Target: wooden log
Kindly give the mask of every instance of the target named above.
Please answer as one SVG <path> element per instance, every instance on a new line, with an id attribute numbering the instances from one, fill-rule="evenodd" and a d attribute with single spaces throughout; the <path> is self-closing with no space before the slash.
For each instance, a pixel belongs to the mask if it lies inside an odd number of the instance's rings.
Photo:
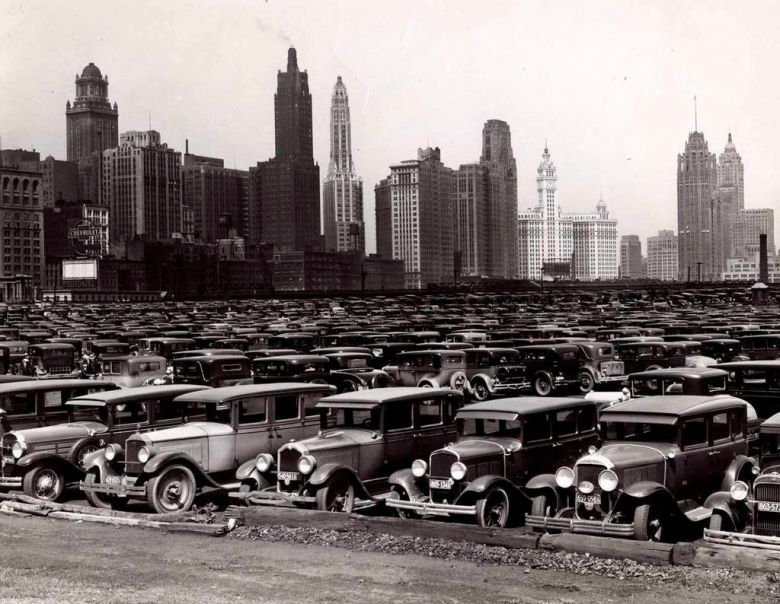
<path id="1" fill-rule="evenodd" d="M 225 534 L 228 530 L 226 524 L 214 524 L 208 525 L 204 524 L 181 522 L 166 522 L 134 517 L 110 516 L 105 516 L 92 514 L 61 511 L 52 511 L 48 516 L 52 518 L 101 523 L 115 525 L 158 529 L 170 532 L 183 532 L 203 534 L 217 536 Z"/>
<path id="2" fill-rule="evenodd" d="M 7 509 L 15 511 L 27 513 L 40 516 L 47 516 L 51 511 L 51 509 L 41 505 L 36 505 L 8 500 L 1 504 Z"/>
<path id="3" fill-rule="evenodd" d="M 247 525 L 254 526 L 281 525 L 293 528 L 314 528 L 336 530 L 365 530 L 367 517 L 350 514 L 344 514 L 301 509 L 289 507 L 263 506 L 254 506 L 245 508 L 237 508 L 234 517 L 241 520 Z"/>
<path id="4" fill-rule="evenodd" d="M 99 515 L 111 517 L 133 517 L 141 519 L 169 522 L 185 521 L 189 518 L 193 516 L 193 512 L 182 512 L 165 514 L 143 513 L 97 508 L 81 505 L 44 501 L 22 494 L 17 494 L 13 500 L 28 504 L 42 506 L 47 509 L 54 511 L 65 511 L 78 513 L 85 512 L 95 515 Z"/>
<path id="5" fill-rule="evenodd" d="M 692 566 L 696 551 L 696 543 L 681 542 L 673 545 L 672 552 L 672 564 L 680 566 Z"/>
<path id="6" fill-rule="evenodd" d="M 618 559 L 630 559 L 640 562 L 658 565 L 669 565 L 672 560 L 672 545 L 663 543 L 643 542 L 632 540 L 598 536 L 564 533 L 562 534 L 548 534 L 542 535 L 539 541 L 539 547 L 546 550 L 571 552 L 584 554 L 588 553 L 598 557 Z"/>
<path id="7" fill-rule="evenodd" d="M 746 547 L 739 547 L 717 544 L 712 544 L 701 541 L 695 543 L 695 554 L 693 558 L 693 566 L 702 568 L 736 568 L 746 570 L 755 570 L 767 572 L 780 572 L 780 551 Z"/>

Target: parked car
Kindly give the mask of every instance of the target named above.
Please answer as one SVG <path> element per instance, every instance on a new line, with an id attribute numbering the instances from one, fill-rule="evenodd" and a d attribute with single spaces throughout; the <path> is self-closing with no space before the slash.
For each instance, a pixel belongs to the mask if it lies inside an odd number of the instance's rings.
<path id="1" fill-rule="evenodd" d="M 45 500 L 57 501 L 68 487 L 76 486 L 85 476 L 88 456 L 105 446 L 123 442 L 130 434 L 183 423 L 185 416 L 185 406 L 171 402 L 179 395 L 205 388 L 201 386 L 176 386 L 164 387 L 154 386 L 91 393 L 70 399 L 66 404 L 69 423 L 11 431 L 4 434 L 2 440 L 3 463 L 0 478 L 0 488 L 10 489 L 21 488 L 27 495 Z"/>
<path id="2" fill-rule="evenodd" d="M 250 359 L 242 355 L 213 355 L 178 358 L 171 361 L 172 373 L 172 384 L 195 384 L 219 387 L 247 384 L 252 384 L 252 372 Z"/>
<path id="3" fill-rule="evenodd" d="M 752 360 L 772 360 L 780 358 L 780 333 L 776 334 L 751 335 L 738 338 L 741 344 L 742 352 Z"/>
<path id="4" fill-rule="evenodd" d="M 275 454 L 282 444 L 291 440 L 300 440 L 317 433 L 320 428 L 320 415 L 316 405 L 322 397 L 335 391 L 330 385 L 291 383 L 233 386 L 182 395 L 173 400 L 189 405 L 190 413 L 204 414 L 207 421 L 191 421 L 184 426 L 131 435 L 111 460 L 98 454 L 88 469 L 96 478 L 81 482 L 80 488 L 91 497 L 114 498 L 120 501 L 144 500 L 152 511 L 162 513 L 188 510 L 192 505 L 197 493 L 207 491 L 225 492 L 233 485 L 236 469 L 249 459 L 253 463 L 258 453 Z"/>
<path id="5" fill-rule="evenodd" d="M 727 390 L 729 394 L 743 399 L 750 403 L 755 409 L 759 418 L 767 419 L 780 411 L 780 360 L 772 361 L 743 361 L 719 364 L 713 367 L 727 371 Z"/>
<path id="6" fill-rule="evenodd" d="M 466 373 L 466 353 L 461 350 L 425 350 L 404 352 L 396 355 L 396 364 L 382 368 L 394 381 L 397 386 L 411 386 L 435 388 L 440 387 L 450 388 L 464 392 L 470 391 L 470 387 Z"/>
<path id="7" fill-rule="evenodd" d="M 244 497 L 252 503 L 271 504 L 286 502 L 301 506 L 314 506 L 323 511 L 352 512 L 357 500 L 376 504 L 391 493 L 389 477 L 395 471 L 408 466 L 417 457 L 425 456 L 452 440 L 456 433 L 454 418 L 463 396 L 457 391 L 435 388 L 393 387 L 366 391 L 342 393 L 324 398 L 316 405 L 321 412 L 321 431 L 315 436 L 280 446 L 276 460 L 268 451 L 239 467 L 236 477 L 245 486 Z M 335 417 L 335 425 L 328 419 Z"/>
<path id="8" fill-rule="evenodd" d="M 39 377 L 46 376 L 57 376 L 61 377 L 77 375 L 75 356 L 75 349 L 72 345 L 64 343 L 40 343 L 29 346 L 28 353 L 30 362 L 35 371 L 35 375 Z"/>
<path id="9" fill-rule="evenodd" d="M 464 351 L 466 356 L 466 375 L 470 384 L 473 397 L 478 401 L 485 401 L 493 394 L 500 394 L 517 391 L 527 386 L 526 367 L 520 360 L 520 353 L 514 348 L 505 348 L 487 347 L 485 348 L 473 348 Z"/>
<path id="10" fill-rule="evenodd" d="M 136 356 L 132 355 L 118 355 L 103 360 L 101 364 L 101 372 L 96 379 L 114 383 L 122 387 L 129 388 L 141 386 L 149 380 L 166 373 L 167 363 L 165 357 L 153 355 Z"/>
<path id="11" fill-rule="evenodd" d="M 707 340 L 702 342 L 702 354 L 715 359 L 716 363 L 723 363 L 737 361 L 749 360 L 749 357 L 741 352 L 741 344 L 739 340 L 720 337 Z"/>
<path id="12" fill-rule="evenodd" d="M 579 341 L 575 343 L 579 350 L 580 368 L 578 378 L 580 392 L 585 393 L 592 391 L 595 387 L 607 384 L 619 384 L 625 380 L 625 363 L 617 358 L 613 345 L 608 342 Z"/>
<path id="13" fill-rule="evenodd" d="M 600 448 L 579 459 L 573 467 L 563 466 L 554 473 L 535 477 L 533 485 L 545 490 L 534 498 L 531 515 L 526 518 L 527 525 L 543 530 L 555 530 L 657 541 L 678 540 L 700 536 L 714 509 L 730 514 L 727 491 L 736 480 L 749 480 L 756 462 L 747 456 L 747 406 L 744 401 L 730 396 L 679 396 L 645 397 L 620 403 L 601 411 L 599 420 L 604 441 Z"/>
<path id="14" fill-rule="evenodd" d="M 335 386 L 338 392 L 345 392 L 375 388 L 386 388 L 394 385 L 392 378 L 384 371 L 370 367 L 372 357 L 371 353 L 351 352 L 339 352 L 337 353 L 328 353 L 324 355 L 327 359 L 329 372 L 326 381 Z"/>
<path id="15" fill-rule="evenodd" d="M 329 374 L 328 359 L 324 356 L 305 354 L 286 355 L 257 358 L 252 361 L 252 370 L 254 383 L 293 382 L 327 383 Z"/>
<path id="16" fill-rule="evenodd" d="M 396 364 L 397 360 L 396 358 L 398 354 L 416 349 L 416 344 L 412 342 L 394 341 L 388 341 L 386 342 L 376 342 L 369 345 L 370 351 L 373 357 L 372 366 L 376 368 L 381 369 L 386 366 Z"/>
<path id="17" fill-rule="evenodd" d="M 528 480 L 540 473 L 553 472 L 562 464 L 571 464 L 598 441 L 595 404 L 581 399 L 565 398 L 517 397 L 470 404 L 460 409 L 455 417 L 459 435 L 455 442 L 432 452 L 429 459 L 419 458 L 412 462 L 411 467 L 395 472 L 389 479 L 394 494 L 385 503 L 403 515 L 411 514 L 438 516 L 475 517 L 480 526 L 504 527 L 523 518 L 536 491 L 526 487 Z"/>
<path id="18" fill-rule="evenodd" d="M 631 343 L 617 344 L 616 349 L 617 357 L 624 362 L 626 373 L 633 373 L 641 371 L 670 367 L 685 367 L 685 352 L 678 342 L 652 342 L 650 343 Z"/>
<path id="19" fill-rule="evenodd" d="M 141 352 L 151 354 L 162 356 L 170 361 L 174 352 L 185 350 L 193 350 L 198 347 L 194 339 L 188 338 L 158 337 L 151 337 L 149 338 L 142 338 L 138 340 L 138 345 Z"/>
<path id="20" fill-rule="evenodd" d="M 521 362 L 526 366 L 526 382 L 525 389 L 530 389 L 538 396 L 547 396 L 562 391 L 569 390 L 579 387 L 580 360 L 578 345 L 571 343 L 565 344 L 536 344 L 518 348 Z"/>

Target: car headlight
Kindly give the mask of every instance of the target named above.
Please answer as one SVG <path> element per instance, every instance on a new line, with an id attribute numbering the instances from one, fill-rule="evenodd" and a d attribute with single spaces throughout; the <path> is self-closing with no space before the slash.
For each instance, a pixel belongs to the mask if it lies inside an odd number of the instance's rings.
<path id="1" fill-rule="evenodd" d="M 458 461 L 458 462 L 453 463 L 450 469 L 450 473 L 453 479 L 458 480 L 462 480 L 465 476 L 467 468 L 463 463 Z"/>
<path id="2" fill-rule="evenodd" d="M 572 469 L 565 466 L 558 469 L 555 474 L 555 480 L 557 485 L 561 488 L 568 489 L 573 485 L 574 481 L 574 473 Z"/>
<path id="3" fill-rule="evenodd" d="M 14 442 L 11 449 L 12 455 L 15 459 L 21 458 L 24 453 L 26 449 L 26 444 L 17 440 L 18 441 Z"/>
<path id="4" fill-rule="evenodd" d="M 109 444 L 105 449 L 104 456 L 107 461 L 112 461 L 118 457 L 122 451 L 121 447 L 117 444 Z"/>
<path id="5" fill-rule="evenodd" d="M 417 459 L 413 461 L 411 468 L 412 472 L 415 477 L 419 478 L 424 476 L 427 470 L 427 463 L 421 459 Z"/>
<path id="6" fill-rule="evenodd" d="M 150 459 L 153 454 L 150 447 L 144 446 L 139 449 L 137 456 L 140 463 L 146 463 Z"/>
<path id="7" fill-rule="evenodd" d="M 299 460 L 297 466 L 298 470 L 304 475 L 308 475 L 313 471 L 316 464 L 316 461 L 314 457 L 310 455 L 303 455 Z"/>
<path id="8" fill-rule="evenodd" d="M 255 465 L 257 470 L 262 473 L 268 472 L 272 466 L 274 461 L 272 456 L 267 453 L 263 453 L 257 456 Z"/>
<path id="9" fill-rule="evenodd" d="M 611 470 L 604 470 L 599 474 L 598 481 L 599 486 L 603 491 L 610 492 L 616 489 L 618 485 L 618 478 L 615 472 Z"/>
<path id="10" fill-rule="evenodd" d="M 732 498 L 736 501 L 742 501 L 746 499 L 749 493 L 749 487 L 745 482 L 741 481 L 735 481 L 730 488 L 730 494 Z"/>

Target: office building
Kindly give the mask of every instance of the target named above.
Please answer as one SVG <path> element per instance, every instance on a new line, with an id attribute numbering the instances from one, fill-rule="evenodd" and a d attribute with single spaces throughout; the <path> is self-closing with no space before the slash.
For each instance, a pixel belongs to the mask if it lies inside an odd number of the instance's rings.
<path id="1" fill-rule="evenodd" d="M 775 251 L 774 228 L 774 210 L 770 208 L 753 208 L 749 209 L 743 209 L 737 212 L 732 223 L 732 258 L 751 259 L 759 252 L 759 237 L 762 233 L 767 235 L 767 246 L 771 257 Z"/>
<path id="2" fill-rule="evenodd" d="M 572 245 L 573 249 L 571 269 L 573 278 L 581 281 L 612 280 L 618 278 L 618 262 L 617 219 L 611 217 L 604 199 L 599 201 L 594 212 L 576 213 L 568 213 L 564 215 L 572 222 Z"/>
<path id="3" fill-rule="evenodd" d="M 670 230 L 660 230 L 656 236 L 652 236 L 647 239 L 647 277 L 651 279 L 665 281 L 676 281 L 678 278 L 678 239 L 674 232 Z"/>
<path id="4" fill-rule="evenodd" d="M 642 269 L 642 247 L 640 238 L 636 235 L 623 235 L 620 241 L 620 278 L 627 279 L 632 279 L 645 278 Z"/>

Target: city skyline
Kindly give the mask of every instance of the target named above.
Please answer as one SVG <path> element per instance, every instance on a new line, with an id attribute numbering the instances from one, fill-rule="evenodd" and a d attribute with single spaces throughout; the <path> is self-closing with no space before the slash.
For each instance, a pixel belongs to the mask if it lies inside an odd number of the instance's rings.
<path id="1" fill-rule="evenodd" d="M 637 204 L 649 209 L 631 230 L 644 239 L 662 229 L 676 228 L 675 158 L 693 125 L 693 94 L 699 98 L 699 127 L 716 153 L 724 148 L 730 130 L 745 164 L 745 207 L 777 207 L 780 183 L 750 177 L 772 171 L 770 146 L 780 133 L 769 117 L 779 95 L 762 77 L 776 51 L 777 41 L 761 33 L 771 19 L 756 24 L 740 7 L 713 3 L 705 9 L 662 2 L 650 7 L 625 7 L 613 2 L 573 8 L 562 4 L 491 5 L 475 16 L 460 2 L 445 6 L 423 3 L 414 21 L 386 24 L 380 10 L 364 10 L 349 1 L 313 7 L 299 3 L 247 5 L 242 3 L 155 6 L 157 29 L 140 31 L 137 4 L 107 8 L 99 4 L 65 7 L 30 1 L 24 8 L 5 6 L 0 31 L 10 43 L 0 72 L 19 102 L 0 106 L 0 134 L 3 148 L 28 148 L 62 159 L 66 156 L 62 106 L 73 94 L 73 74 L 92 61 L 110 78 L 110 100 L 121 107 L 119 131 L 146 129 L 149 120 L 173 148 L 181 150 L 187 137 L 201 153 L 225 158 L 226 167 L 245 169 L 273 155 L 273 93 L 275 76 L 289 45 L 295 45 L 312 82 L 314 161 L 325 167 L 328 156 L 328 108 L 334 77 L 341 74 L 350 91 L 353 127 L 353 152 L 367 191 L 375 186 L 398 157 L 409 157 L 417 147 L 439 146 L 446 166 L 472 162 L 480 150 L 472 131 L 488 119 L 504 119 L 512 129 L 518 170 L 518 207 L 533 205 L 535 166 L 546 137 L 561 175 L 560 202 L 572 211 L 588 211 L 602 196 L 621 225 L 627 225 Z M 368 250 L 374 250 L 373 195 L 364 196 Z M 137 53 L 137 48 L 158 34 L 167 36 L 164 53 Z M 201 38 L 207 42 L 209 60 L 181 67 L 199 54 L 194 47 Z M 716 53 L 734 20 L 745 26 L 726 37 L 731 53 Z M 556 36 L 537 26 L 554 17 Z M 626 26 L 641 16 L 646 26 L 638 32 Z M 733 76 L 725 86 L 720 73 L 728 68 Z M 382 37 L 371 34 L 381 24 L 386 30 Z M 439 43 L 433 47 L 428 42 L 434 33 Z M 425 60 L 411 61 L 424 50 Z"/>

